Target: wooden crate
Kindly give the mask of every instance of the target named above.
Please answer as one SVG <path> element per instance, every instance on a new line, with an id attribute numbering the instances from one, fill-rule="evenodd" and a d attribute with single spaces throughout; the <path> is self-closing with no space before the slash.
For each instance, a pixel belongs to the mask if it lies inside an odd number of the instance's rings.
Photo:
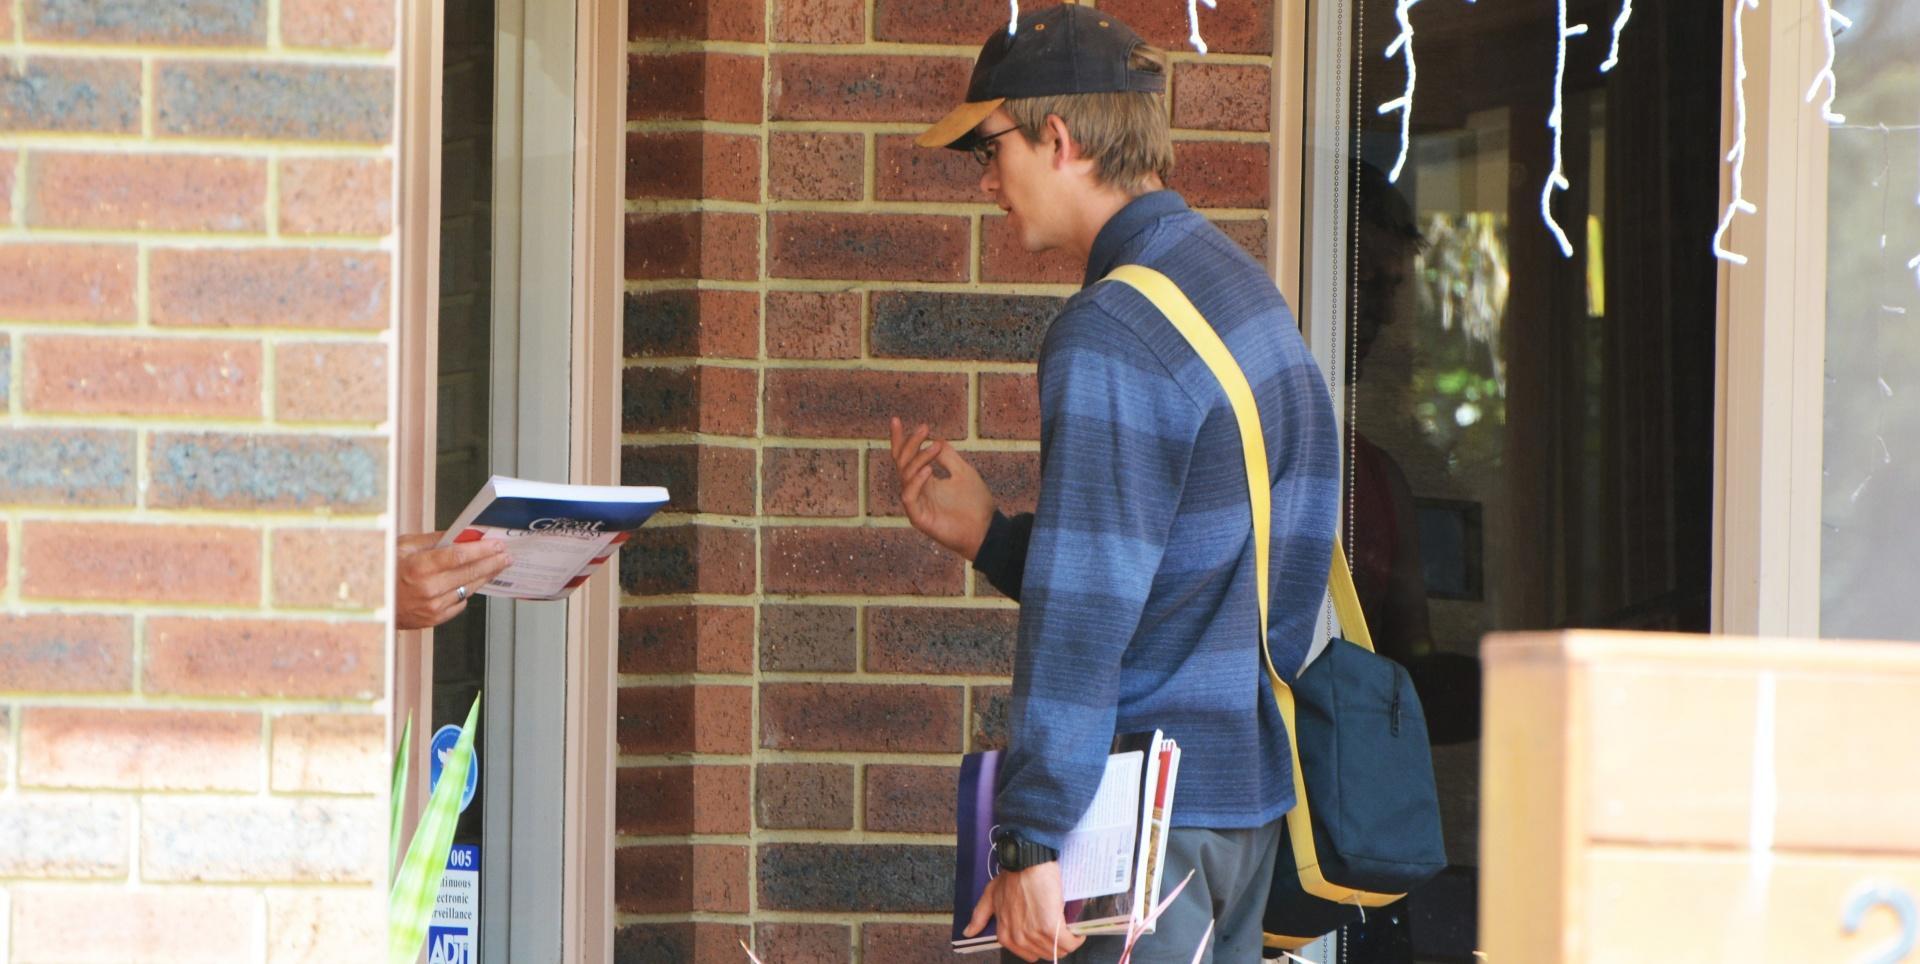
<path id="1" fill-rule="evenodd" d="M 1913 903 L 1920 900 L 1920 645 L 1579 632 L 1493 635 L 1484 644 L 1486 698 L 1482 783 L 1480 940 L 1490 964 L 1645 964 L 1776 961 L 1815 964 L 1915 960 Z M 1844 923 L 1851 907 L 1862 911 L 1853 930 Z"/>

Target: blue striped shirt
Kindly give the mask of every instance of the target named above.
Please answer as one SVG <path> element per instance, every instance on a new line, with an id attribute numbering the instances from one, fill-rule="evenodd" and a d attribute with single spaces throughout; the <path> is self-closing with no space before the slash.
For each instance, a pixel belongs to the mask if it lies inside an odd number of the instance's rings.
<path id="1" fill-rule="evenodd" d="M 1293 804 L 1288 745 L 1257 650 L 1258 624 L 1254 553 L 1237 420 L 1214 375 L 1171 324 L 1135 288 L 1099 280 L 1123 263 L 1149 266 L 1172 278 L 1221 336 L 1254 387 L 1266 439 L 1273 491 L 1269 646 L 1277 667 L 1292 674 L 1307 653 L 1325 587 L 1337 513 L 1339 444 L 1327 387 L 1274 283 L 1247 254 L 1170 190 L 1137 197 L 1100 230 L 1090 255 L 1084 288 L 1067 301 L 1046 334 L 1039 358 L 1042 481 L 1036 514 L 996 518 L 974 563 L 992 583 L 1021 603 L 1007 751 L 995 806 L 1000 827 L 1055 848 L 1092 801 L 1113 734 L 1162 728 L 1183 747 L 1172 823 L 1219 829 L 1259 827 L 1283 815 Z"/>

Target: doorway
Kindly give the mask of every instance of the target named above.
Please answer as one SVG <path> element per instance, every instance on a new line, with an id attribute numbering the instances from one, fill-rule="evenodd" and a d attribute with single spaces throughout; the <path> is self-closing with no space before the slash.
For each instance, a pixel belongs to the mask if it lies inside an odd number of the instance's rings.
<path id="1" fill-rule="evenodd" d="M 1344 434 L 1344 542 L 1379 651 L 1409 668 L 1428 716 L 1451 867 L 1420 893 L 1344 934 L 1342 959 L 1356 962 L 1473 961 L 1478 840 L 1479 639 L 1493 631 L 1595 628 L 1704 632 L 1710 628 L 1717 272 L 1709 244 L 1718 212 L 1721 11 L 1713 4 L 1668 5 L 1633 11 L 1607 70 L 1620 3 L 1569 1 L 1566 21 L 1589 29 L 1565 40 L 1564 73 L 1558 69 L 1559 12 L 1553 4 L 1477 5 L 1459 0 L 1333 0 L 1312 8 L 1311 88 L 1322 122 L 1307 129 L 1308 231 L 1304 239 L 1306 330 L 1335 390 Z"/>

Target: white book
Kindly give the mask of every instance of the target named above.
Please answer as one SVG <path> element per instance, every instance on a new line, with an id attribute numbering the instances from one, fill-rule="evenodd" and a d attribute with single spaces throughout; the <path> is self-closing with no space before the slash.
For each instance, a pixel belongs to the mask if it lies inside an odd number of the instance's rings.
<path id="1" fill-rule="evenodd" d="M 649 486 L 596 486 L 538 482 L 494 475 L 448 528 L 438 545 L 487 540 L 505 542 L 510 565 L 476 592 L 483 595 L 536 600 L 560 599 L 586 581 L 650 516 L 666 504 L 670 495 L 665 488 Z"/>

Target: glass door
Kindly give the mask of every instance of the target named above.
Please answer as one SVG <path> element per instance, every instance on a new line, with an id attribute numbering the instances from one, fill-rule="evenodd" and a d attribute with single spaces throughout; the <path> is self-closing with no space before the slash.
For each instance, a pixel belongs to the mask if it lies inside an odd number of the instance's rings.
<path id="1" fill-rule="evenodd" d="M 435 523 L 444 528 L 493 474 L 567 482 L 571 472 L 574 231 L 576 5 L 573 0 L 445 0 L 442 67 Z M 477 599 L 464 613 L 435 630 L 432 660 L 434 727 L 462 721 L 476 693 L 485 693 L 476 744 L 480 766 L 479 790 L 457 828 L 455 843 L 478 853 L 480 909 L 471 962 L 558 962 L 564 958 L 563 881 L 567 862 L 568 603 L 518 604 L 504 599 Z"/>
<path id="2" fill-rule="evenodd" d="M 1717 268 L 1708 244 L 1717 219 L 1721 12 L 1715 4 L 1641 5 L 1621 29 L 1617 61 L 1607 67 L 1620 2 L 1569 2 L 1566 23 L 1589 28 L 1565 38 L 1554 3 L 1475 4 L 1458 0 L 1329 0 L 1314 8 L 1304 298 L 1307 333 L 1334 387 L 1344 423 L 1344 541 L 1375 643 L 1412 674 L 1429 721 L 1451 867 L 1422 892 L 1342 934 L 1342 961 L 1473 961 L 1478 823 L 1479 639 L 1493 631 L 1590 627 L 1707 631 L 1710 597 Z"/>

